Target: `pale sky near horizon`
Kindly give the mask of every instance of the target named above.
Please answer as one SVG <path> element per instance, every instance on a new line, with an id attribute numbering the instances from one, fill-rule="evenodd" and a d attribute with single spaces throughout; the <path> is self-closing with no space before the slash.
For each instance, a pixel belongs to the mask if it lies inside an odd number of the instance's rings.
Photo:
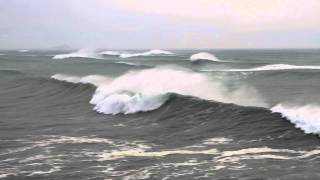
<path id="1" fill-rule="evenodd" d="M 167 49 L 174 48 L 320 48 L 320 0 L 185 0 L 0 0 L 0 49 L 8 49 L 49 48 L 62 45 L 67 45 L 74 48 L 161 48 Z"/>

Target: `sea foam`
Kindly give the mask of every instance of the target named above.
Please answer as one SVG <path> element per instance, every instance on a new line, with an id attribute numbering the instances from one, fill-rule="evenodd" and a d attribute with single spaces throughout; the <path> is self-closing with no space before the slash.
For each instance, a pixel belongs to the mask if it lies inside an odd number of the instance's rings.
<path id="1" fill-rule="evenodd" d="M 252 87 L 243 86 L 231 91 L 221 82 L 209 79 L 206 75 L 184 70 L 159 67 L 158 68 L 136 71 L 132 71 L 115 78 L 95 75 L 82 77 L 65 75 L 55 75 L 51 77 L 55 79 L 75 83 L 89 83 L 97 86 L 96 92 L 93 95 L 90 103 L 94 105 L 94 110 L 101 113 L 110 114 L 116 114 L 120 113 L 127 114 L 154 110 L 162 106 L 167 100 L 170 93 L 193 96 L 198 98 L 242 105 L 247 106 L 266 106 L 263 100 Z M 246 98 L 250 96 L 252 98 Z"/>
<path id="2" fill-rule="evenodd" d="M 312 134 L 316 134 L 320 135 L 320 106 L 316 105 L 295 106 L 289 106 L 285 105 L 279 104 L 271 108 L 272 113 L 281 113 L 282 116 L 286 118 L 291 122 L 298 128 L 302 129 L 305 133 Z"/>

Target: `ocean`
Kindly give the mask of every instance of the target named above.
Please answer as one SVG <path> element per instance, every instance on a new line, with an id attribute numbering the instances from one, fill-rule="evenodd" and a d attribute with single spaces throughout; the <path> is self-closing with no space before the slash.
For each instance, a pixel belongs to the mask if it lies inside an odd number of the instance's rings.
<path id="1" fill-rule="evenodd" d="M 161 179 L 165 180 L 180 179 L 319 179 L 320 153 L 319 141 L 320 127 L 320 49 L 276 49 L 212 50 L 208 49 L 172 50 L 131 50 L 97 51 L 83 49 L 75 52 L 52 50 L 0 50 L 0 179 L 98 179 Z"/>

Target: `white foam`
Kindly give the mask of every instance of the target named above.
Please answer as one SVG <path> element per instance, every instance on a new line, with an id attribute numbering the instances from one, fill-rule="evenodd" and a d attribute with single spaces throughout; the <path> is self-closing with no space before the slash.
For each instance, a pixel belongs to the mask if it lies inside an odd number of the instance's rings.
<path id="1" fill-rule="evenodd" d="M 121 158 L 130 156 L 133 157 L 160 157 L 164 156 L 181 154 L 185 155 L 204 154 L 209 154 L 213 155 L 218 153 L 219 152 L 215 149 L 211 149 L 200 151 L 186 150 L 180 149 L 182 150 L 176 149 L 178 150 L 173 150 L 153 151 L 147 151 L 143 149 L 129 149 L 129 150 L 105 152 L 98 155 L 99 159 L 98 160 L 100 161 L 113 160 Z"/>
<path id="2" fill-rule="evenodd" d="M 119 56 L 121 53 L 114 51 L 102 51 L 104 52 L 100 52 L 99 54 L 104 55 L 117 56 Z"/>
<path id="3" fill-rule="evenodd" d="M 51 77 L 55 79 L 76 83 L 90 83 L 95 85 L 98 87 L 91 100 L 90 103 L 95 105 L 94 110 L 107 114 L 115 114 L 122 113 L 126 114 L 140 112 L 150 111 L 159 108 L 168 98 L 168 93 L 175 93 L 183 95 L 188 95 L 198 97 L 203 99 L 212 100 L 229 103 L 234 103 L 247 106 L 266 106 L 263 100 L 253 88 L 244 86 L 239 87 L 235 90 L 229 91 L 222 83 L 217 80 L 210 80 L 206 75 L 187 71 L 168 68 L 164 68 L 158 67 L 158 68 L 136 71 L 129 72 L 117 78 L 112 78 L 97 76 L 93 78 L 89 78 L 90 76 L 81 77 L 62 75 L 55 75 Z"/>
<path id="4" fill-rule="evenodd" d="M 222 71 L 239 72 L 244 72 L 249 71 L 247 72 L 262 71 L 267 71 L 284 70 L 301 69 L 320 69 L 320 66 L 300 66 L 296 65 L 282 64 L 269 64 L 271 65 L 267 65 L 253 68 L 245 69 L 225 69 L 207 70 L 200 70 L 204 72 L 217 71 Z"/>
<path id="5" fill-rule="evenodd" d="M 203 52 L 199 52 L 201 53 L 193 54 L 194 55 L 190 56 L 190 60 L 193 61 L 203 60 L 207 60 L 219 62 L 222 60 L 220 60 L 212 54 L 211 53 Z"/>
<path id="6" fill-rule="evenodd" d="M 94 51 L 89 49 L 82 49 L 78 50 L 78 51 L 65 54 L 60 54 L 56 55 L 51 59 L 63 59 L 75 57 L 88 58 L 92 58 L 99 59 L 102 57 Z"/>
<path id="7" fill-rule="evenodd" d="M 283 117 L 287 118 L 290 121 L 295 124 L 296 127 L 302 129 L 305 133 L 309 133 L 316 134 L 320 135 L 320 106 L 315 105 L 295 106 L 290 106 L 279 104 L 271 108 L 271 111 L 275 113 L 281 113 Z"/>
<path id="8" fill-rule="evenodd" d="M 127 58 L 141 56 L 148 56 L 163 55 L 174 55 L 174 53 L 171 53 L 173 52 L 157 49 L 153 49 L 155 50 L 146 51 L 148 52 L 138 53 L 124 53 L 120 54 L 120 57 L 123 58 Z"/>

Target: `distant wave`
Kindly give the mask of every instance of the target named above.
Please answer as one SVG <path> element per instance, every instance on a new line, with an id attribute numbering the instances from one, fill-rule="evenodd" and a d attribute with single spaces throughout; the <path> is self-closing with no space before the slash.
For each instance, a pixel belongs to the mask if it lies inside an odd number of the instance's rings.
<path id="1" fill-rule="evenodd" d="M 100 52 L 99 54 L 104 55 L 117 56 L 119 56 L 121 53 L 114 51 L 102 51 L 104 52 Z"/>
<path id="2" fill-rule="evenodd" d="M 173 55 L 175 54 L 169 51 L 166 51 L 158 49 L 153 49 L 155 50 L 146 51 L 148 52 L 138 53 L 124 53 L 120 54 L 120 57 L 123 58 L 127 58 L 141 56 L 148 56 L 163 55 Z"/>
<path id="3" fill-rule="evenodd" d="M 63 59 L 76 57 L 87 58 L 94 58 L 98 59 L 102 57 L 94 51 L 93 50 L 85 49 L 81 49 L 79 50 L 78 51 L 65 54 L 62 54 L 56 55 L 51 59 Z"/>
<path id="4" fill-rule="evenodd" d="M 302 129 L 305 133 L 309 133 L 316 134 L 320 135 L 320 106 L 315 105 L 295 106 L 288 106 L 280 104 L 277 105 L 271 108 L 271 111 L 275 113 L 281 113 L 283 117 L 287 118 L 288 120 L 294 124 L 298 128 Z"/>
<path id="5" fill-rule="evenodd" d="M 296 65 L 282 64 L 270 64 L 272 65 L 267 65 L 254 68 L 244 69 L 227 69 L 205 70 L 200 70 L 204 72 L 217 71 L 224 71 L 237 72 L 254 71 L 265 71 L 282 70 L 299 69 L 320 69 L 320 66 L 300 66 Z"/>
<path id="6" fill-rule="evenodd" d="M 30 50 L 21 49 L 23 50 L 18 50 L 18 52 L 28 52 Z"/>
<path id="7" fill-rule="evenodd" d="M 123 64 L 124 64 L 132 66 L 141 66 L 138 64 L 130 62 L 119 61 L 114 63 Z"/>
<path id="8" fill-rule="evenodd" d="M 94 110 L 101 113 L 110 114 L 116 114 L 121 113 L 126 114 L 149 111 L 153 110 L 158 108 L 166 102 L 170 93 L 175 93 L 183 95 L 188 95 L 204 99 L 249 106 L 265 106 L 265 103 L 255 90 L 250 87 L 240 87 L 235 90 L 231 91 L 220 82 L 211 80 L 205 75 L 188 71 L 163 68 L 155 68 L 152 69 L 129 72 L 116 78 L 107 77 L 98 75 L 81 77 L 66 75 L 54 75 L 52 78 L 63 81 L 75 83 L 87 83 L 95 85 L 97 88 L 90 102 L 91 104 L 95 105 Z"/>
<path id="9" fill-rule="evenodd" d="M 203 52 L 199 52 L 201 53 L 193 54 L 194 55 L 190 56 L 190 60 L 192 61 L 207 60 L 219 62 L 222 60 L 220 60 L 212 54 L 211 53 Z"/>

